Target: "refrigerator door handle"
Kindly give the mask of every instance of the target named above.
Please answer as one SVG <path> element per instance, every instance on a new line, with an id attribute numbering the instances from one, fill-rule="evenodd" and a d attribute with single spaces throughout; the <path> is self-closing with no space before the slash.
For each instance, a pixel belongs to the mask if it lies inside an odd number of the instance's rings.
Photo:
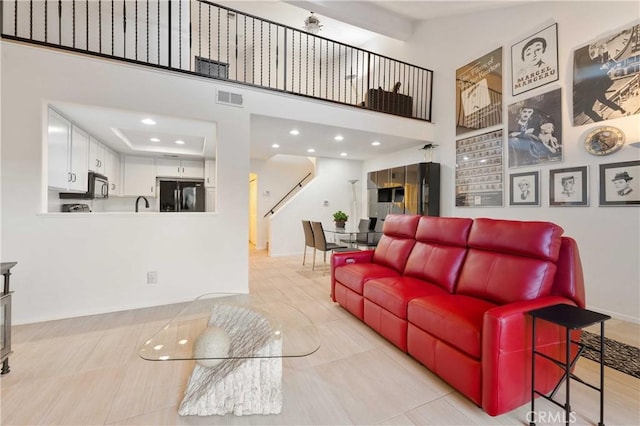
<path id="1" fill-rule="evenodd" d="M 179 191 L 180 190 L 176 189 L 172 192 L 174 192 L 174 206 L 176 212 L 180 211 L 180 202 Z"/>

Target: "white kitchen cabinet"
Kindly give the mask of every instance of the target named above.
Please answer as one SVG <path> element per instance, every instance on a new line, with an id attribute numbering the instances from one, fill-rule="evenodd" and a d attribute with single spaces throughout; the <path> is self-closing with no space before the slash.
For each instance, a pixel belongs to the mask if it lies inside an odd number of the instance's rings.
<path id="1" fill-rule="evenodd" d="M 98 141 L 91 137 L 90 137 L 89 160 L 89 170 L 93 171 L 93 172 L 104 175 L 105 173 L 105 147 Z"/>
<path id="2" fill-rule="evenodd" d="M 206 188 L 205 199 L 205 211 L 208 212 L 213 212 L 215 211 L 216 201 L 216 189 L 214 188 Z"/>
<path id="3" fill-rule="evenodd" d="M 48 187 L 62 191 L 85 192 L 88 186 L 87 172 L 88 148 L 89 139 L 87 134 L 74 126 L 65 118 L 50 108 L 48 114 Z"/>
<path id="4" fill-rule="evenodd" d="M 139 196 L 141 195 L 155 197 L 156 190 L 155 186 L 156 182 L 156 166 L 154 158 L 126 156 L 124 159 L 124 177 L 123 196 Z"/>
<path id="5" fill-rule="evenodd" d="M 188 160 L 166 159 L 157 159 L 157 176 L 160 177 L 183 178 L 191 178 L 204 179 L 204 165 L 202 160 Z"/>
<path id="6" fill-rule="evenodd" d="M 215 160 L 205 160 L 204 169 L 205 188 L 216 188 L 216 164 Z"/>
<path id="7" fill-rule="evenodd" d="M 119 154 L 115 152 L 105 148 L 105 175 L 109 181 L 109 196 L 122 196 L 121 173 L 121 162 Z"/>

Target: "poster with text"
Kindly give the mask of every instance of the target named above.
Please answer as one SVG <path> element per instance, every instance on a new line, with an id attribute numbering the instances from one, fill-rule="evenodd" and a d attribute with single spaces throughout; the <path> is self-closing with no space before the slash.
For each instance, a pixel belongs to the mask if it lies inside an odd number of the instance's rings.
<path id="1" fill-rule="evenodd" d="M 511 47 L 512 92 L 514 96 L 530 90 L 558 80 L 557 23 L 548 27 L 517 43 Z"/>
<path id="2" fill-rule="evenodd" d="M 535 165 L 545 163 L 561 162 L 563 158 L 563 150 L 561 100 L 561 88 L 508 105 L 508 145 L 509 159 L 508 164 L 510 168 Z"/>
<path id="3" fill-rule="evenodd" d="M 501 124 L 502 120 L 502 48 L 498 48 L 492 52 L 460 68 L 456 72 L 456 136 L 469 132 Z"/>
<path id="4" fill-rule="evenodd" d="M 457 207 L 478 207 L 503 206 L 503 130 L 498 130 L 463 139 L 457 140 L 456 145 L 455 198 Z"/>
<path id="5" fill-rule="evenodd" d="M 578 126 L 640 113 L 640 24 L 635 23 L 623 29 L 598 38 L 585 45 L 578 48 L 574 51 L 573 89 L 573 126 Z"/>

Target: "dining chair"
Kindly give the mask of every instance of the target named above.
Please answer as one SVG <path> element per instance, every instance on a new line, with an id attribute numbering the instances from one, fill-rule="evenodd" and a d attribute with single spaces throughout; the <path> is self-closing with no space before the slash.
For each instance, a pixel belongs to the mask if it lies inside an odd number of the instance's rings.
<path id="1" fill-rule="evenodd" d="M 327 251 L 353 251 L 354 249 L 349 247 L 333 243 L 327 243 L 322 224 L 321 222 L 311 222 L 314 238 L 314 247 L 313 263 L 312 270 L 315 270 L 315 257 L 316 250 L 323 251 L 323 275 L 325 274 L 326 266 L 326 255 Z"/>
<path id="2" fill-rule="evenodd" d="M 363 245 L 367 244 L 369 238 L 370 224 L 370 219 L 360 219 L 358 227 L 358 232 L 350 235 L 348 240 L 341 240 L 342 243 L 348 243 L 353 246 Z"/>
<path id="3" fill-rule="evenodd" d="M 303 258 L 303 266 L 305 265 L 306 257 L 306 253 L 307 247 L 313 248 L 315 254 L 315 245 L 314 236 L 311 224 L 311 222 L 307 220 L 302 220 L 302 224 L 304 232 L 305 240 L 305 244 Z M 315 255 L 314 258 L 315 260 Z"/>
<path id="4" fill-rule="evenodd" d="M 369 249 L 377 247 L 379 241 L 382 235 L 382 232 L 384 220 L 378 219 L 375 224 L 374 229 L 365 234 L 366 236 L 364 240 L 357 240 L 356 243 L 357 247 L 364 246 Z"/>

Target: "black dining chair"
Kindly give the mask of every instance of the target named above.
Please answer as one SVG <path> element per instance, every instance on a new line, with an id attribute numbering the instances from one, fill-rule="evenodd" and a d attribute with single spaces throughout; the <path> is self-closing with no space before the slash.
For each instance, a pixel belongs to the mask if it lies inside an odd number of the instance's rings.
<path id="1" fill-rule="evenodd" d="M 354 234 L 349 235 L 348 239 L 340 239 L 340 242 L 344 244 L 347 243 L 352 246 L 365 245 L 368 241 L 368 233 L 370 229 L 370 219 L 360 219 L 358 227 L 358 232 Z"/>
<path id="2" fill-rule="evenodd" d="M 357 240 L 356 243 L 357 247 L 363 246 L 370 249 L 377 247 L 379 241 L 382 235 L 383 223 L 385 221 L 378 219 L 375 224 L 374 229 L 370 230 L 365 234 L 366 238 Z"/>
<path id="3" fill-rule="evenodd" d="M 327 251 L 353 251 L 354 249 L 349 247 L 333 243 L 329 243 L 327 242 L 321 222 L 311 222 L 314 238 L 315 247 L 314 251 L 313 262 L 312 270 L 315 270 L 315 254 L 316 250 L 323 251 L 323 275 L 325 274 L 326 264 L 326 255 Z"/>
<path id="4" fill-rule="evenodd" d="M 311 222 L 307 220 L 302 220 L 302 224 L 304 232 L 305 240 L 305 244 L 303 258 L 303 267 L 305 264 L 306 258 L 306 254 L 307 246 L 315 250 L 314 234 L 312 229 Z"/>

